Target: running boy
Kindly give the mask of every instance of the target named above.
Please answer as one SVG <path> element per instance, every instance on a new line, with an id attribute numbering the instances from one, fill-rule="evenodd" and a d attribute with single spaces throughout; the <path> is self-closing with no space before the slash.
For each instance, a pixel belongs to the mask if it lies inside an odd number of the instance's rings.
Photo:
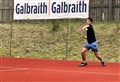
<path id="1" fill-rule="evenodd" d="M 94 54 L 101 62 L 102 66 L 106 66 L 106 64 L 103 60 L 102 58 L 98 53 L 98 44 L 97 44 L 95 35 L 94 30 L 92 25 L 93 19 L 91 18 L 87 18 L 86 21 L 86 26 L 83 27 L 80 31 L 81 33 L 84 29 L 86 32 L 86 37 L 87 41 L 84 45 L 84 47 L 81 51 L 81 54 L 83 62 L 79 65 L 82 66 L 87 66 L 86 57 L 85 53 L 87 53 L 85 52 L 91 49 L 94 53 Z"/>

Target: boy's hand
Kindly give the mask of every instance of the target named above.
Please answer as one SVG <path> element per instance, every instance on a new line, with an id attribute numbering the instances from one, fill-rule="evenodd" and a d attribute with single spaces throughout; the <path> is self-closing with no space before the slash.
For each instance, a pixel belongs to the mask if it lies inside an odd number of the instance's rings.
<path id="1" fill-rule="evenodd" d="M 88 25 L 85 26 L 80 28 L 80 32 L 82 32 L 88 27 L 90 26 Z"/>
<path id="2" fill-rule="evenodd" d="M 80 28 L 80 32 L 83 32 L 83 30 L 84 29 Z"/>

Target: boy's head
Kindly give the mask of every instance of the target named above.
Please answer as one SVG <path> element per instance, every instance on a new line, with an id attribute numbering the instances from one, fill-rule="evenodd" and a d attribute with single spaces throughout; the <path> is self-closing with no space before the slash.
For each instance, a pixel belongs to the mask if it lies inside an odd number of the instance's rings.
<path id="1" fill-rule="evenodd" d="M 92 18 L 87 18 L 86 21 L 87 24 L 92 24 L 93 20 Z"/>

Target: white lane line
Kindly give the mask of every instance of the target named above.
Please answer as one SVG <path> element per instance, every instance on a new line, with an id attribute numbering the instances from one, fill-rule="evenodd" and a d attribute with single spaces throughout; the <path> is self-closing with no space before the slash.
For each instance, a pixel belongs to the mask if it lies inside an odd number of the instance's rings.
<path id="1" fill-rule="evenodd" d="M 73 71 L 63 70 L 59 70 L 47 69 L 34 69 L 36 70 L 49 71 L 57 72 L 61 72 L 74 73 L 82 73 L 91 74 L 95 74 L 108 75 L 120 75 L 120 74 L 107 73 L 96 72 L 92 72 L 80 71 Z"/>
<path id="2" fill-rule="evenodd" d="M 0 72 L 8 72 L 9 70 L 9 72 L 22 70 L 27 70 L 29 68 L 15 68 L 17 69 L 13 69 L 5 70 L 0 70 Z"/>
<path id="3" fill-rule="evenodd" d="M 0 68 L 20 68 L 18 67 L 12 67 L 4 66 L 0 66 Z"/>
<path id="4" fill-rule="evenodd" d="M 96 74 L 100 75 L 98 74 L 103 75 L 109 75 L 120 76 L 120 74 L 109 73 L 97 72 L 92 72 L 82 71 L 78 71 L 66 70 L 62 70 L 48 69 L 42 69 L 38 68 L 40 69 L 34 68 L 26 68 L 12 67 L 7 67 L 1 66 L 4 68 L 11 68 L 13 69 L 0 70 L 0 72 L 8 72 L 9 70 L 9 72 L 23 70 L 38 70 L 42 71 L 55 72 L 62 72 L 66 73 L 64 72 L 69 73 L 76 73 L 89 74 L 95 74 L 98 75 Z"/>
<path id="5" fill-rule="evenodd" d="M 2 72 L 13 71 L 26 70 L 30 68 L 26 68 L 14 67 L 9 67 L 1 66 L 0 68 L 8 68 L 4 70 L 0 70 L 0 72 Z"/>

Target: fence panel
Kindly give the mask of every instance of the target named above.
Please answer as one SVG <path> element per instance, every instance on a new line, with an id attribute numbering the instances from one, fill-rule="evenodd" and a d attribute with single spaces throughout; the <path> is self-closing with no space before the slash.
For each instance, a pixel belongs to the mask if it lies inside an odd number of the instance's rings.
<path id="1" fill-rule="evenodd" d="M 2 0 L 0 0 L 0 21 L 2 21 Z"/>
<path id="2" fill-rule="evenodd" d="M 120 0 L 115 0 L 113 6 L 114 9 L 113 10 L 114 20 L 115 20 L 119 21 L 120 19 Z"/>

